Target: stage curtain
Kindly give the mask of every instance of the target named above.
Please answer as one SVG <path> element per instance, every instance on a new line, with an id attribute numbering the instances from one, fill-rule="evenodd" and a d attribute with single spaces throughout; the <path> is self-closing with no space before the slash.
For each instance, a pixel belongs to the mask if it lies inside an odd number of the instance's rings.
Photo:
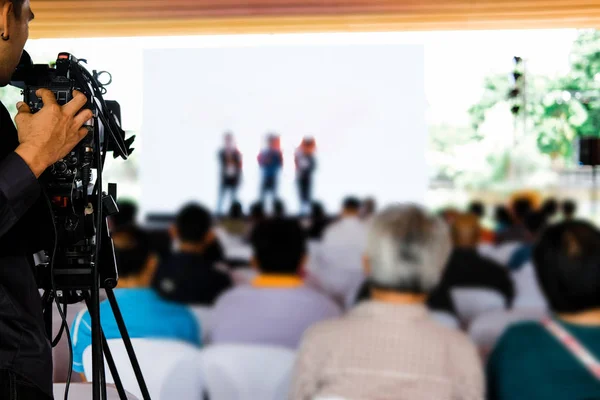
<path id="1" fill-rule="evenodd" d="M 303 1 L 275 0 L 31 0 L 36 17 L 31 26 L 31 38 L 128 36 L 300 32 L 439 30 L 551 28 L 595 28 L 600 26 L 600 1 L 596 0 L 309 0 Z"/>

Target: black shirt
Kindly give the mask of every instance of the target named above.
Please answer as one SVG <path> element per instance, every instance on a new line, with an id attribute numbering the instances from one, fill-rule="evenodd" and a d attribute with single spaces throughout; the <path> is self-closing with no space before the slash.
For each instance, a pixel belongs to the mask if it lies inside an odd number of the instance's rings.
<path id="1" fill-rule="evenodd" d="M 506 301 L 506 307 L 510 307 L 514 297 L 514 290 L 512 281 L 507 270 L 493 261 L 479 255 L 475 249 L 455 249 L 452 254 L 443 275 L 439 285 L 430 295 L 428 303 L 430 309 L 445 311 L 455 314 L 456 311 L 450 293 L 452 288 L 486 288 L 494 290 L 498 292 L 504 296 Z"/>
<path id="2" fill-rule="evenodd" d="M 18 136 L 10 115 L 4 106 L 0 102 L 0 369 L 11 370 L 37 386 L 52 398 L 52 359 L 50 343 L 45 334 L 40 297 L 34 277 L 30 260 L 33 253 L 41 249 L 42 232 L 47 232 L 44 222 L 50 222 L 50 216 L 40 195 L 41 191 L 40 185 L 28 166 L 14 151 L 18 145 Z M 45 216 L 46 220 L 37 221 Z"/>
<path id="3" fill-rule="evenodd" d="M 188 304 L 212 306 L 219 295 L 232 286 L 232 281 L 229 275 L 216 269 L 214 261 L 207 260 L 203 255 L 188 253 L 176 253 L 160 264 L 154 279 L 154 287 L 163 298 L 180 303 Z"/>

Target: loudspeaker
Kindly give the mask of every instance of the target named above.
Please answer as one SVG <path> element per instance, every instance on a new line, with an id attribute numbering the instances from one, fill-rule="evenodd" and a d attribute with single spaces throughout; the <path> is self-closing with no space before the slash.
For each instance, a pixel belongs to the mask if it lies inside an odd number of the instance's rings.
<path id="1" fill-rule="evenodd" d="M 596 137 L 583 137 L 579 139 L 579 159 L 580 165 L 596 166 L 600 165 L 600 138 Z"/>

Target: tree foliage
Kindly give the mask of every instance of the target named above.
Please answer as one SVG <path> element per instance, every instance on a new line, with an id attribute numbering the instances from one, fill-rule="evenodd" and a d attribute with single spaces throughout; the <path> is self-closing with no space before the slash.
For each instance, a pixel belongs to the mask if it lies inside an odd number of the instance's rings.
<path id="1" fill-rule="evenodd" d="M 569 163 L 573 158 L 575 139 L 584 136 L 600 136 L 600 97 L 597 92 L 600 87 L 600 32 L 593 30 L 582 32 L 573 44 L 570 62 L 570 70 L 566 75 L 550 79 L 546 77 L 527 74 L 526 106 L 525 110 L 528 121 L 525 134 L 534 136 L 540 152 L 554 159 L 561 158 Z M 481 99 L 469 110 L 474 129 L 478 130 L 485 120 L 489 110 L 500 103 L 509 108 L 508 95 L 511 85 L 508 70 L 506 75 L 497 75 L 486 78 L 484 85 L 485 90 Z"/>

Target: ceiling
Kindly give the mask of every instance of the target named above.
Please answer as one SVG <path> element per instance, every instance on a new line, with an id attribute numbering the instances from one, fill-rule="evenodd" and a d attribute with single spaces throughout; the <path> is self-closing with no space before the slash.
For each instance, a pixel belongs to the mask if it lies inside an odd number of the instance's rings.
<path id="1" fill-rule="evenodd" d="M 296 32 L 363 31 L 435 30 L 548 28 L 572 27 L 576 28 L 600 27 L 600 1 L 596 0 L 303 0 L 104 0 L 30 0 L 36 17 L 31 26 L 31 38 L 38 38 L 214 34 Z"/>

